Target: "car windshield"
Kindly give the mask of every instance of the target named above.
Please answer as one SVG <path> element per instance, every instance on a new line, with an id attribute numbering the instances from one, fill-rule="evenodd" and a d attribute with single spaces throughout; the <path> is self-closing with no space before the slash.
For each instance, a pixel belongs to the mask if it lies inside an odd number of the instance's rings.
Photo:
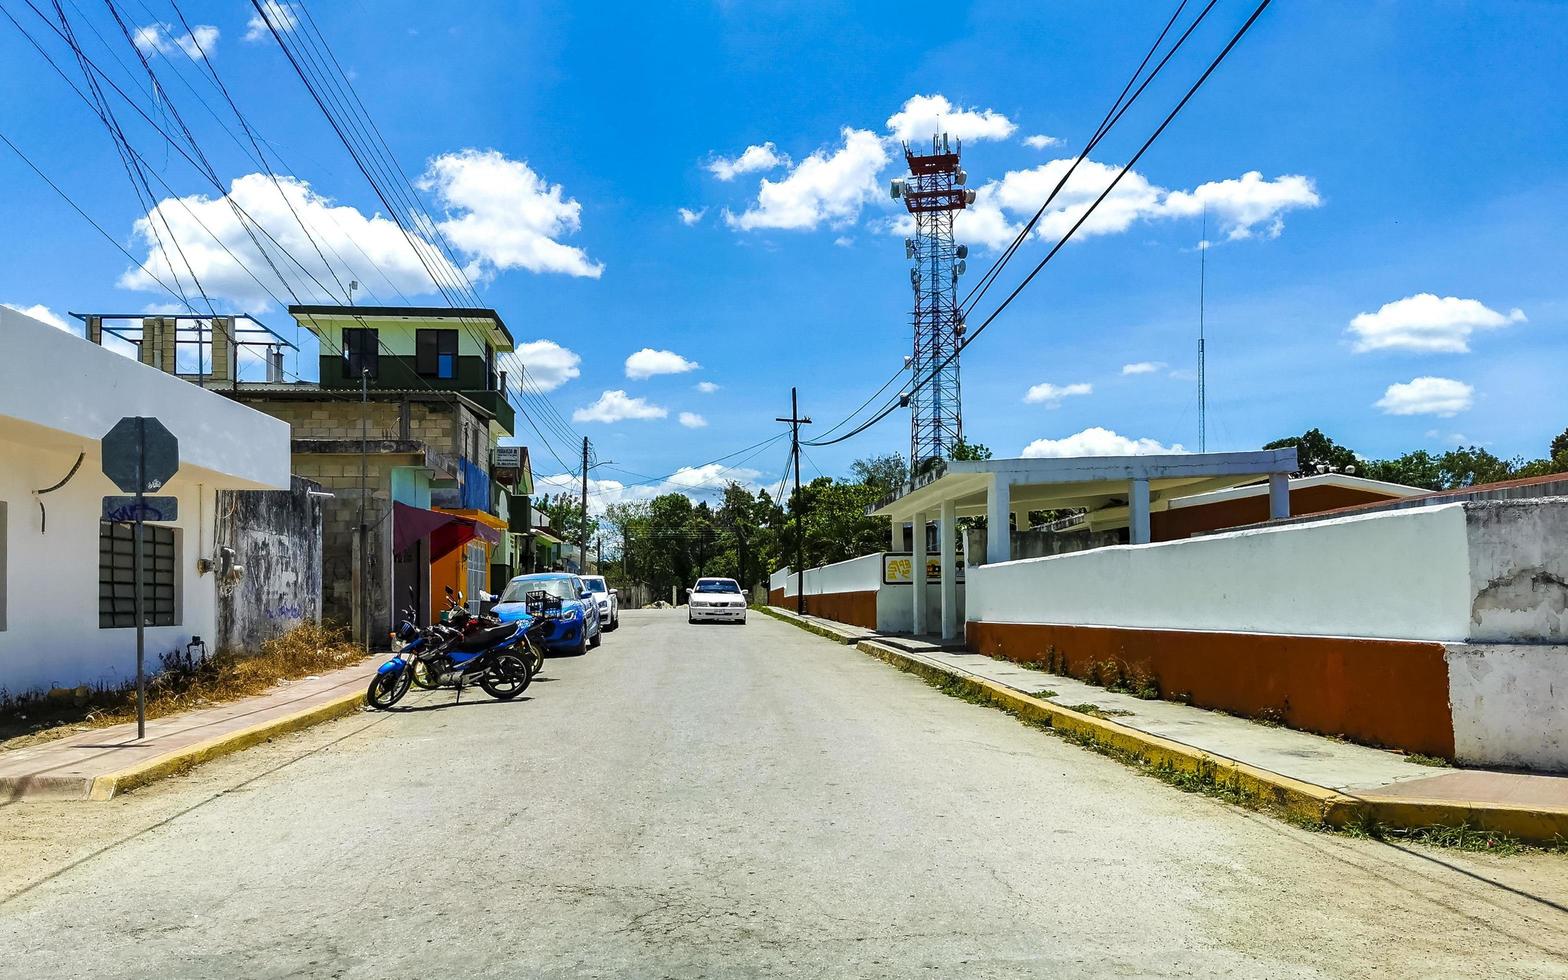
<path id="1" fill-rule="evenodd" d="M 514 580 L 509 583 L 500 600 L 501 603 L 522 603 L 529 591 L 543 591 L 551 596 L 565 600 L 578 599 L 578 595 L 574 590 L 571 580 L 564 578 L 550 578 L 546 579 L 524 579 Z"/>
<path id="2" fill-rule="evenodd" d="M 590 591 L 597 593 L 604 593 L 608 591 L 604 577 L 588 577 L 583 579 L 584 582 Z"/>
<path id="3" fill-rule="evenodd" d="M 697 582 L 695 591 L 701 593 L 737 593 L 741 591 L 737 583 L 727 580 L 707 580 Z"/>

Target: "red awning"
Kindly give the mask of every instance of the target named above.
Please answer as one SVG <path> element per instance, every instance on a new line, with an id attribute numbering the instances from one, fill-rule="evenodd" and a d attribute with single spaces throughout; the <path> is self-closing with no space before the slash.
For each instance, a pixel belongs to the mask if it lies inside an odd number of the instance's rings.
<path id="1" fill-rule="evenodd" d="M 438 560 L 477 537 L 493 544 L 499 543 L 500 535 L 498 531 L 470 518 L 415 507 L 394 501 L 393 510 L 393 553 L 401 553 L 421 540 L 430 539 L 430 561 Z"/>

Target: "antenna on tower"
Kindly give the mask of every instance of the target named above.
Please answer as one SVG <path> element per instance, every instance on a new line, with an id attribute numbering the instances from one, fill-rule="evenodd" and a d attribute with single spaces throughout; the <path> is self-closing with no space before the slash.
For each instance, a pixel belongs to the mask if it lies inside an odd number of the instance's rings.
<path id="1" fill-rule="evenodd" d="M 1200 255 L 1200 296 L 1197 376 L 1198 398 L 1199 453 L 1206 452 L 1206 370 L 1205 325 L 1206 263 L 1206 254 L 1208 250 L 1206 206 L 1203 211 L 1202 234 L 1199 245 Z"/>

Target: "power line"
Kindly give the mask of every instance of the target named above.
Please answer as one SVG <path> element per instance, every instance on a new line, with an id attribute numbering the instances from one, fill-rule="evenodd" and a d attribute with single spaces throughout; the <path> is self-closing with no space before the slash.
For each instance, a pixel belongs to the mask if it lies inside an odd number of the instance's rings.
<path id="1" fill-rule="evenodd" d="M 967 336 L 963 342 L 948 358 L 955 357 L 978 338 L 1059 252 L 1159 137 L 1250 29 L 1273 0 L 1261 0 L 1258 6 L 1155 130 L 1126 163 L 1101 193 L 1033 269 L 986 319 L 983 323 Z M 874 416 L 851 431 L 834 439 L 813 441 L 809 445 L 818 446 L 837 444 L 865 431 L 888 416 L 898 405 L 896 400 L 887 405 Z M 928 374 L 926 378 L 917 381 L 915 388 L 928 383 L 933 374 Z M 939 364 L 934 371 L 945 365 Z"/>

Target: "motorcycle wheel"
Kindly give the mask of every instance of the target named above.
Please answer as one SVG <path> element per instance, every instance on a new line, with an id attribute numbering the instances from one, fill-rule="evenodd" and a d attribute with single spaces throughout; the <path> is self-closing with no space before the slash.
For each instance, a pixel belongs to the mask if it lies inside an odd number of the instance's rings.
<path id="1" fill-rule="evenodd" d="M 388 710 L 405 696 L 409 689 L 413 671 L 405 669 L 396 672 L 378 673 L 371 681 L 366 694 L 366 701 L 372 707 L 379 710 Z"/>
<path id="2" fill-rule="evenodd" d="M 528 652 L 526 659 L 530 660 L 531 668 L 531 673 L 536 675 L 541 672 L 544 666 L 544 649 L 542 644 L 537 644 L 530 641 L 525 641 Z"/>
<path id="3" fill-rule="evenodd" d="M 500 700 L 510 700 L 518 696 L 529 686 L 533 673 L 527 660 L 515 653 L 505 653 L 498 656 L 479 682 L 481 688 L 491 697 Z"/>

